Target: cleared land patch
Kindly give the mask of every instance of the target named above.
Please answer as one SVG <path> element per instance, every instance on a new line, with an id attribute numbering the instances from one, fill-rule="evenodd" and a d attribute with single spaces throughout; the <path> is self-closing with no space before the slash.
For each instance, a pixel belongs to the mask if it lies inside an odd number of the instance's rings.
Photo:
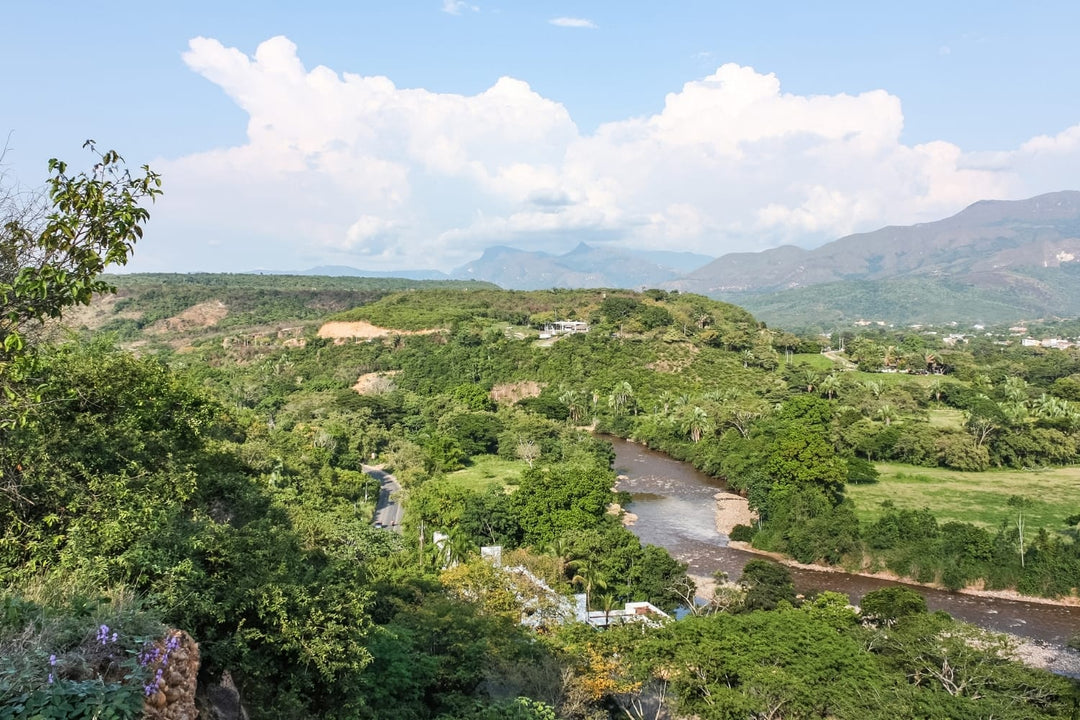
<path id="1" fill-rule="evenodd" d="M 790 365 L 805 365 L 818 370 L 825 371 L 829 371 L 841 369 L 838 363 L 825 355 L 820 353 L 794 353 L 791 357 Z M 782 359 L 785 356 L 781 350 L 780 354 Z"/>
<path id="2" fill-rule="evenodd" d="M 522 471 L 529 466 L 523 461 L 507 460 L 494 455 L 483 455 L 474 457 L 470 466 L 447 475 L 447 480 L 465 489 L 477 492 L 482 492 L 488 488 L 494 486 L 505 488 L 509 485 L 517 485 Z"/>
<path id="3" fill-rule="evenodd" d="M 188 308 L 174 316 L 155 322 L 148 327 L 147 331 L 151 333 L 181 332 L 215 326 L 228 315 L 228 307 L 218 299 L 199 303 Z"/>
<path id="4" fill-rule="evenodd" d="M 1039 527 L 1051 532 L 1064 530 L 1066 516 L 1080 512 L 1080 466 L 1031 471 L 1014 470 L 977 472 L 963 472 L 937 468 L 928 468 L 892 463 L 878 463 L 877 467 L 882 476 L 878 483 L 847 485 L 846 493 L 854 502 L 860 522 L 872 522 L 882 515 L 881 503 L 887 500 L 902 509 L 929 508 L 941 523 L 952 521 L 968 522 L 995 531 L 1003 521 L 1015 522 L 1016 512 L 1007 502 L 1012 495 L 1019 495 L 1031 501 L 1031 505 L 1025 512 L 1027 528 L 1033 534 Z"/>
<path id="5" fill-rule="evenodd" d="M 927 374 L 919 374 L 895 372 L 886 372 L 876 373 L 856 371 L 850 374 L 861 382 L 875 381 L 884 385 L 916 384 L 925 387 L 930 387 L 936 382 L 940 382 L 946 379 L 952 382 L 959 382 L 950 376 Z M 967 384 L 961 382 L 958 384 Z"/>
<path id="6" fill-rule="evenodd" d="M 929 426 L 934 427 L 943 428 L 962 429 L 966 420 L 966 414 L 961 410 L 953 408 L 943 407 L 941 408 L 932 408 L 927 411 Z"/>
<path id="7" fill-rule="evenodd" d="M 318 331 L 318 336 L 323 338 L 340 339 L 372 339 L 396 335 L 415 335 L 442 332 L 442 329 L 403 330 L 379 327 L 365 321 L 333 321 L 323 324 Z"/>
<path id="8" fill-rule="evenodd" d="M 539 396 L 546 384 L 531 380 L 511 383 L 496 384 L 490 392 L 491 399 L 497 403 L 511 405 L 523 399 Z"/>
<path id="9" fill-rule="evenodd" d="M 351 388 L 360 395 L 376 395 L 391 392 L 395 386 L 393 376 L 401 372 L 394 369 L 394 371 L 388 371 L 367 373 L 360 376 L 357 381 Z"/>

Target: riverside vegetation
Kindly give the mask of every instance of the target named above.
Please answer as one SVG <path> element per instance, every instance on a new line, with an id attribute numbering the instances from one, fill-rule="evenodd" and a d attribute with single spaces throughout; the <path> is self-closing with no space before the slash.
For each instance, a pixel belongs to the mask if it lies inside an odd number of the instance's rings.
<path id="1" fill-rule="evenodd" d="M 683 566 L 658 547 L 644 546 L 607 510 L 616 499 L 610 449 L 584 426 L 638 439 L 698 465 L 746 492 L 761 521 L 740 531 L 758 545 L 806 560 L 891 567 L 904 574 L 957 586 L 975 581 L 1052 595 L 1079 585 L 1074 519 L 1034 514 L 1024 526 L 1025 497 L 1014 500 L 1002 526 L 939 522 L 931 510 L 895 505 L 862 523 L 846 488 L 878 480 L 879 460 L 970 469 L 1075 462 L 1077 429 L 1068 393 L 1080 370 L 1075 357 L 943 352 L 915 336 L 898 340 L 908 359 L 943 375 L 941 384 L 867 381 L 798 364 L 797 353 L 817 353 L 815 342 L 767 329 L 739 308 L 685 293 L 605 291 L 508 292 L 450 287 L 395 292 L 395 285 L 370 285 L 351 300 L 325 279 L 304 287 L 251 280 L 247 295 L 227 278 L 115 278 L 122 302 L 111 301 L 100 270 L 127 258 L 147 216 L 138 201 L 156 195 L 156 175 L 124 175 L 118 155 L 107 153 L 89 174 L 70 177 L 59 163 L 46 213 L 24 213 L 8 198 L 0 277 L 3 397 L 0 401 L 0 717 L 136 717 L 154 672 L 139 660 L 167 626 L 186 630 L 200 643 L 205 683 L 231 672 L 253 717 L 412 718 L 1073 717 L 1079 696 L 1073 682 L 1013 662 L 1007 640 L 928 612 L 919 595 L 903 589 L 879 591 L 856 609 L 835 592 L 797 599 L 782 567 L 761 560 L 750 563 L 739 586 L 726 586 L 689 618 L 654 628 L 635 624 L 601 630 L 555 622 L 557 601 L 543 590 L 477 557 L 480 545 L 501 544 L 506 565 L 522 565 L 557 593 L 584 592 L 597 610 L 645 599 L 668 611 L 685 604 L 694 591 Z M 378 486 L 361 469 L 373 456 L 394 471 L 404 488 L 405 526 L 401 534 L 370 527 Z M 327 319 L 430 333 L 336 342 L 316 334 Z M 536 329 L 557 318 L 589 321 L 590 331 L 540 342 Z M 194 304 L 220 301 L 226 311 L 160 326 Z M 112 307 L 95 319 L 69 312 L 95 293 Z M 68 340 L 49 340 L 36 329 L 67 312 Z M 943 407 L 960 410 L 961 425 L 930 421 Z M 257 309 L 250 323 L 225 321 L 238 306 Z"/>

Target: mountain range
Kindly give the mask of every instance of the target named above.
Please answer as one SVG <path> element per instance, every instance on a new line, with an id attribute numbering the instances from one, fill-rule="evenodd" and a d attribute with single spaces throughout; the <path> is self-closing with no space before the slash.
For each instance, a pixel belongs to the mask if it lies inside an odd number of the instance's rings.
<path id="1" fill-rule="evenodd" d="M 642 251 L 581 245 L 562 255 L 497 246 L 486 249 L 481 257 L 446 274 L 429 270 L 374 273 L 341 266 L 314 268 L 304 274 L 391 276 L 419 279 L 470 279 L 491 282 L 508 289 L 539 289 L 557 287 L 661 288 L 700 293 L 746 307 L 767 322 L 794 328 L 828 328 L 866 318 L 893 323 L 995 322 L 1080 315 L 1080 191 L 1062 191 L 1017 201 L 982 200 L 943 220 L 850 235 L 813 249 L 785 246 L 754 253 L 734 253 L 715 258 L 686 252 Z"/>
<path id="2" fill-rule="evenodd" d="M 726 255 L 670 284 L 675 288 L 702 293 L 742 305 L 767 321 L 789 326 L 822 327 L 866 318 L 896 323 L 929 322 L 1007 322 L 1020 319 L 1080 315 L 1080 191 L 1062 191 L 1017 201 L 981 201 L 944 220 L 851 235 L 810 250 L 787 246 L 761 252 Z"/>
<path id="3" fill-rule="evenodd" d="M 528 290 L 551 288 L 586 288 L 595 287 L 640 289 L 659 286 L 679 279 L 687 273 L 712 261 L 713 257 L 689 252 L 632 250 L 595 247 L 582 243 L 564 255 L 522 250 L 504 246 L 488 247 L 479 258 L 448 273 L 432 270 L 367 271 L 346 266 L 321 266 L 298 272 L 292 271 L 271 274 L 327 275 L 336 276 L 393 277 L 420 280 L 437 280 L 454 279 L 487 281 L 507 289 Z"/>

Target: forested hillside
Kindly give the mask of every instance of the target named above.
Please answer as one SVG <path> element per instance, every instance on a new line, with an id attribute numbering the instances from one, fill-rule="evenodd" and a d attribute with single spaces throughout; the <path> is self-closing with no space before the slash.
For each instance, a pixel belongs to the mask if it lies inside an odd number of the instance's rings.
<path id="1" fill-rule="evenodd" d="M 119 300 L 99 277 L 105 263 L 125 260 L 146 217 L 136 202 L 154 194 L 156 176 L 109 175 L 115 157 L 88 175 L 56 177 L 58 201 L 45 221 L 6 225 L 5 248 L 22 251 L 4 265 L 0 419 L 0 717 L 133 717 L 168 701 L 169 628 L 187 632 L 200 643 L 202 702 L 227 671 L 252 718 L 720 718 L 1071 717 L 1079 700 L 1074 682 L 1014 662 L 1010 641 L 932 613 L 910 589 L 880 590 L 855 607 L 835 592 L 797 598 L 783 566 L 751 562 L 738 585 L 723 582 L 698 605 L 685 566 L 661 548 L 642 545 L 621 519 L 609 446 L 594 431 L 630 437 L 685 459 L 743 489 L 761 521 L 738 531 L 758 546 L 809 561 L 876 567 L 955 587 L 974 581 L 1054 596 L 1073 592 L 1080 579 L 1075 522 L 1048 514 L 1028 527 L 938 520 L 932 511 L 895 504 L 861 521 L 852 489 L 886 481 L 874 463 L 884 459 L 939 469 L 1076 463 L 1080 361 L 1074 356 L 939 349 L 918 336 L 853 343 L 846 357 L 866 370 L 917 370 L 927 375 L 834 370 L 814 340 L 768 329 L 740 308 L 688 293 L 607 291 L 506 292 L 467 286 L 386 294 L 386 284 L 316 291 L 372 293 L 359 298 L 313 295 L 296 281 L 160 278 L 134 279 Z M 632 600 L 693 617 L 599 628 L 573 621 L 573 593 L 605 617 Z M 364 464 L 381 464 L 401 482 L 404 525 L 380 529 L 371 523 L 380 488 Z M 479 557 L 488 544 L 503 547 L 501 565 Z M 68 312 L 91 299 L 92 323 Z M 99 212 L 127 224 L 78 222 Z M 343 324 L 333 338 L 319 332 L 324 320 Z M 1016 512 L 1039 498 L 1017 496 Z"/>

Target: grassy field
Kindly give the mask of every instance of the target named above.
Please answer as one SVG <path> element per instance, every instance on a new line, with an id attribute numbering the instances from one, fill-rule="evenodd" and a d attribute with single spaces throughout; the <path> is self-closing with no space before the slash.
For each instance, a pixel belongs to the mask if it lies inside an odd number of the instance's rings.
<path id="1" fill-rule="evenodd" d="M 486 455 L 473 458 L 473 464 L 462 470 L 451 473 L 447 476 L 448 480 L 452 481 L 469 490 L 481 492 L 492 486 L 499 486 L 516 485 L 521 472 L 528 467 L 524 461 L 508 460 L 492 455 Z"/>
<path id="2" fill-rule="evenodd" d="M 1033 532 L 1042 526 L 1052 532 L 1064 529 L 1064 518 L 1080 511 L 1080 467 L 1056 468 L 1038 471 L 1011 471 L 961 472 L 938 468 L 927 468 L 891 463 L 878 463 L 881 480 L 873 484 L 847 486 L 847 494 L 854 501 L 859 519 L 864 522 L 872 521 L 881 515 L 880 503 L 890 499 L 897 507 L 913 509 L 929 508 L 940 522 L 955 521 L 969 522 L 993 530 L 999 527 L 1002 521 L 1015 521 L 1016 513 L 1008 504 L 1009 496 L 1018 495 L 1028 498 L 1032 504 L 1026 512 L 1027 527 Z"/>
<path id="3" fill-rule="evenodd" d="M 943 407 L 938 408 L 932 408 L 928 410 L 928 419 L 930 426 L 935 427 L 942 428 L 963 429 L 966 418 L 965 413 L 961 410 L 953 408 Z"/>
<path id="4" fill-rule="evenodd" d="M 791 365 L 807 365 L 815 369 L 823 371 L 831 371 L 837 368 L 837 364 L 831 359 L 819 353 L 796 353 L 791 356 Z M 781 358 L 783 358 L 783 353 L 781 350 Z"/>
<path id="5" fill-rule="evenodd" d="M 935 375 L 923 375 L 904 373 L 872 373 L 860 371 L 856 371 L 851 374 L 861 382 L 875 381 L 883 385 L 914 384 L 929 388 L 935 381 L 940 381 L 947 376 Z M 956 382 L 953 378 L 949 377 L 949 381 Z"/>

